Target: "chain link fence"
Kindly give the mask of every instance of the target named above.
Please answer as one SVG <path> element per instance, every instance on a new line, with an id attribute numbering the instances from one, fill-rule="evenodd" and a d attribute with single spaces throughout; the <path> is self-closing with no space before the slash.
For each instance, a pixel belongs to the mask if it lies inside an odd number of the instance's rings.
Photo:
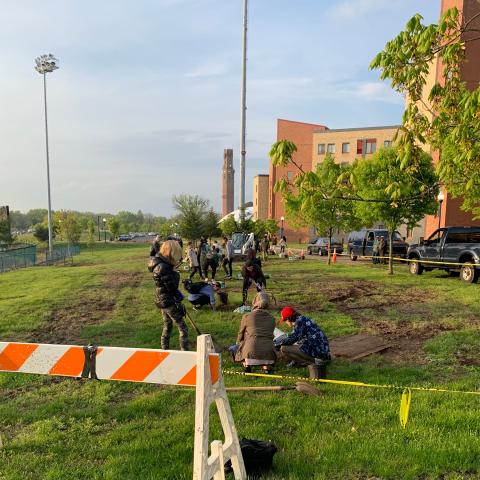
<path id="1" fill-rule="evenodd" d="M 54 246 L 53 251 L 51 256 L 48 250 L 42 255 L 38 255 L 36 245 L 19 244 L 7 246 L 5 245 L 0 245 L 0 273 L 6 272 L 14 269 L 30 267 L 36 265 L 48 265 L 60 262 L 67 263 L 67 261 L 71 261 L 73 256 L 81 254 L 79 245 L 61 246 Z"/>

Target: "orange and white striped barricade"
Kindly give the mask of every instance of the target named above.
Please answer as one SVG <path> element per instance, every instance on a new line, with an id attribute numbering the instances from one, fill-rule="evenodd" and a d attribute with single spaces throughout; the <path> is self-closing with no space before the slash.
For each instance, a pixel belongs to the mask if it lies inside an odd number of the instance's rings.
<path id="1" fill-rule="evenodd" d="M 224 463 L 231 459 L 235 480 L 246 480 L 246 474 L 237 433 L 221 373 L 220 355 L 215 353 L 210 335 L 202 335 L 197 338 L 197 352 L 135 348 L 106 347 L 41 344 L 9 342 L 0 342 L 0 371 L 34 374 L 56 375 L 69 377 L 165 384 L 196 387 L 196 395 L 193 480 L 225 479 Z M 225 437 L 223 444 L 217 440 L 212 442 L 210 457 L 208 450 L 209 428 L 209 409 L 212 402 L 216 403 Z"/>

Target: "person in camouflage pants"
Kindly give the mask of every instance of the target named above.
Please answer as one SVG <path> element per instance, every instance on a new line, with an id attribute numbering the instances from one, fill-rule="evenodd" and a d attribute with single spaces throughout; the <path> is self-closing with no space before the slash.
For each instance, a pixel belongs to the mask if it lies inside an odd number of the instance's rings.
<path id="1" fill-rule="evenodd" d="M 185 309 L 182 303 L 183 297 L 179 290 L 180 274 L 175 270 L 175 266 L 181 261 L 182 255 L 182 250 L 179 244 L 176 240 L 168 240 L 161 245 L 159 253 L 155 256 L 156 265 L 153 269 L 153 276 L 155 283 L 155 303 L 162 313 L 164 324 L 161 340 L 161 349 L 169 349 L 170 345 L 170 338 L 174 322 L 179 330 L 180 344 L 181 350 L 188 350 L 188 329 L 183 319 L 185 315 Z"/>

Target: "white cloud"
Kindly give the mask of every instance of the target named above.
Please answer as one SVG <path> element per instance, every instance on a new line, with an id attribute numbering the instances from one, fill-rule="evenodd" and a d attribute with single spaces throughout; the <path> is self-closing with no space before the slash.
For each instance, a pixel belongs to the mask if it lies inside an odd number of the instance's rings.
<path id="1" fill-rule="evenodd" d="M 400 104 L 404 103 L 403 97 L 389 87 L 386 83 L 378 82 L 366 82 L 364 83 L 360 83 L 354 86 L 351 91 L 352 94 L 359 99 L 370 101 L 378 101 L 386 103 Z"/>

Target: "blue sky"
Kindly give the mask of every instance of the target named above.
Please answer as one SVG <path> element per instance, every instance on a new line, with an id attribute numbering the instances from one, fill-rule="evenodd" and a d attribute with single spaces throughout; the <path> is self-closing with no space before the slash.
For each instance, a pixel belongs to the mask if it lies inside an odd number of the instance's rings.
<path id="1" fill-rule="evenodd" d="M 220 178 L 224 148 L 233 148 L 235 168 L 239 171 L 241 40 L 242 30 L 242 0 L 24 0 L 18 1 L 0 0 L 0 204 L 9 204 L 13 210 L 46 207 L 46 185 L 42 79 L 33 69 L 35 56 L 52 52 L 60 61 L 60 69 L 48 75 L 49 122 L 53 208 L 100 211 L 138 210 L 165 215 L 172 214 L 171 197 L 177 193 L 197 194 L 208 198 L 216 209 L 220 209 Z M 428 23 L 437 21 L 440 7 L 436 0 L 250 0 L 247 110 L 247 200 L 251 199 L 252 179 L 257 173 L 268 173 L 268 149 L 276 138 L 276 118 L 282 118 L 323 124 L 335 128 L 398 124 L 401 118 L 404 100 L 378 80 L 379 73 L 368 71 L 369 62 L 415 13 L 420 12 Z"/>

